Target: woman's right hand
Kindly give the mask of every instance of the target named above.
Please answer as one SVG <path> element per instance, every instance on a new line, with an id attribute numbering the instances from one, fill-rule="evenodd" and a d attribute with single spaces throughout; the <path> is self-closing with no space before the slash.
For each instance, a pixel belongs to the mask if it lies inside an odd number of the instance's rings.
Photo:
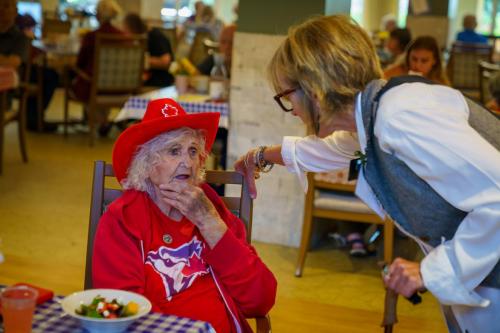
<path id="1" fill-rule="evenodd" d="M 257 148 L 249 150 L 245 155 L 243 155 L 235 162 L 234 166 L 235 170 L 243 175 L 246 179 L 247 183 L 249 187 L 249 193 L 252 199 L 255 199 L 257 195 L 255 180 L 259 178 L 259 173 L 257 170 L 255 163 L 255 155 L 257 152 Z"/>

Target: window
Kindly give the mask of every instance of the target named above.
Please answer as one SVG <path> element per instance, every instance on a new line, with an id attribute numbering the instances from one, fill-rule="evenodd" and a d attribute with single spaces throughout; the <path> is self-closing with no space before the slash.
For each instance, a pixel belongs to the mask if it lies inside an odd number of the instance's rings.
<path id="1" fill-rule="evenodd" d="M 161 17 L 163 21 L 171 23 L 177 22 L 178 23 L 183 23 L 184 21 L 195 13 L 195 4 L 198 0 L 164 0 L 164 6 L 161 10 Z M 206 5 L 213 6 L 214 4 L 214 0 L 205 0 L 202 2 Z"/>
<path id="2" fill-rule="evenodd" d="M 479 1 L 478 22 L 477 32 L 486 35 L 500 35 L 500 0 L 482 0 L 484 1 Z"/>
<path id="3" fill-rule="evenodd" d="M 37 23 L 34 30 L 34 33 L 37 39 L 41 38 L 41 33 L 42 11 L 42 7 L 40 3 L 38 2 L 18 1 L 17 4 L 17 9 L 19 14 L 22 15 L 27 14 L 31 15 L 36 22 Z"/>

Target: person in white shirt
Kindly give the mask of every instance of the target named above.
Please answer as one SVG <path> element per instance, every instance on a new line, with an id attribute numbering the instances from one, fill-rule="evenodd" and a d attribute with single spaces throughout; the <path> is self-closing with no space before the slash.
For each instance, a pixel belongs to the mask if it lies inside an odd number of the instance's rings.
<path id="1" fill-rule="evenodd" d="M 357 184 L 356 194 L 381 216 L 389 215 L 401 231 L 416 240 L 426 255 L 420 263 L 396 258 L 383 278 L 386 287 L 406 297 L 427 289 L 441 302 L 450 332 L 500 332 L 500 264 L 500 127 L 497 118 L 466 100 L 457 90 L 441 85 L 432 85 L 417 77 L 407 77 L 409 82 L 400 84 L 390 81 L 385 88 L 375 50 L 367 34 L 350 18 L 343 16 L 323 16 L 310 19 L 290 29 L 287 37 L 275 53 L 269 65 L 269 74 L 277 94 L 275 99 L 281 108 L 302 120 L 314 135 L 306 137 L 284 137 L 282 144 L 252 149 L 238 159 L 234 168 L 244 174 L 249 184 L 251 195 L 256 196 L 255 180 L 275 164 L 283 165 L 297 175 L 305 190 L 307 186 L 306 171 L 321 172 L 349 167 L 351 161 L 360 155 L 364 157 Z"/>

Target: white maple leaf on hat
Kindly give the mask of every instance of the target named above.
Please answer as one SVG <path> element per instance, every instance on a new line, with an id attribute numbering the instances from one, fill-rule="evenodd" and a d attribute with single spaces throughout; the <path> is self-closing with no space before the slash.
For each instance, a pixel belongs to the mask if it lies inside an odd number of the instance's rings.
<path id="1" fill-rule="evenodd" d="M 178 110 L 176 107 L 169 104 L 165 104 L 161 111 L 164 117 L 169 117 L 178 115 Z"/>

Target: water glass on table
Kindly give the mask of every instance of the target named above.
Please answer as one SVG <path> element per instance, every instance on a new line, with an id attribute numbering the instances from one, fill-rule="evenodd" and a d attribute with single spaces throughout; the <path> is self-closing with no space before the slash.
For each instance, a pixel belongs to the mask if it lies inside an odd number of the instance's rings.
<path id="1" fill-rule="evenodd" d="M 31 333 L 32 323 L 38 293 L 35 289 L 25 286 L 12 286 L 4 289 L 0 297 L 2 308 L 4 331 L 6 333 Z"/>

